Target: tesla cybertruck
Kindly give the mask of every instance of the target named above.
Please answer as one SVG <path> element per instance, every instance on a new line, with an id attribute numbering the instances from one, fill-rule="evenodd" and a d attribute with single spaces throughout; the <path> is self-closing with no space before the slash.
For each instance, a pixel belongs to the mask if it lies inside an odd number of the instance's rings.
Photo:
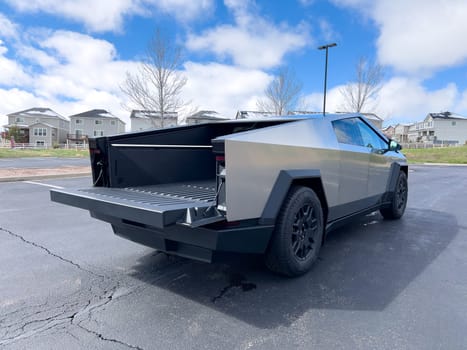
<path id="1" fill-rule="evenodd" d="M 54 201 L 88 210 L 92 217 L 110 223 L 115 234 L 166 253 L 213 263 L 222 253 L 243 253 L 264 254 L 266 265 L 272 270 L 283 275 L 296 276 L 307 272 L 317 258 L 326 233 L 353 218 L 379 210 L 385 219 L 399 219 L 405 211 L 408 193 L 408 166 L 399 144 L 389 139 L 362 116 L 358 114 L 327 114 L 272 118 L 257 120 L 238 120 L 154 130 L 97 138 L 89 140 L 93 187 L 74 189 L 53 189 L 50 197 Z"/>

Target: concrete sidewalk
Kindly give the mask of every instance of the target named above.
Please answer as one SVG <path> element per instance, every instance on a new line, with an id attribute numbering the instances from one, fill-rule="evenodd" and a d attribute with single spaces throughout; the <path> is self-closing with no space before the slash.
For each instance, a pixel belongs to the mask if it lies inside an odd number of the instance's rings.
<path id="1" fill-rule="evenodd" d="M 55 178 L 90 176 L 91 174 L 91 166 L 63 166 L 65 167 L 49 168 L 8 168 L 0 169 L 0 182 L 11 182 Z"/>

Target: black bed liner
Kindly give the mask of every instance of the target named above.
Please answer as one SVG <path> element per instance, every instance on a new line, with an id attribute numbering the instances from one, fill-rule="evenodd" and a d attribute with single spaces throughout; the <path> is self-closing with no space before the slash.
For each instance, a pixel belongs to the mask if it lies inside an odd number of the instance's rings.
<path id="1" fill-rule="evenodd" d="M 78 189 L 55 189 L 51 191 L 52 200 L 102 214 L 120 218 L 140 224 L 160 228 L 177 223 L 192 223 L 194 216 L 199 216 L 198 212 L 205 213 L 215 205 L 216 189 L 216 181 L 200 181 L 185 183 L 179 183 L 134 187 L 117 188 L 97 187 Z"/>

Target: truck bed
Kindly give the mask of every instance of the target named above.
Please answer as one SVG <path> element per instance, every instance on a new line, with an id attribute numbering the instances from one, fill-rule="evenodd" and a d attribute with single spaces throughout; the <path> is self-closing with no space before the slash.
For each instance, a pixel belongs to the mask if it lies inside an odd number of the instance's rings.
<path id="1" fill-rule="evenodd" d="M 215 204 L 216 190 L 216 181 L 199 181 L 146 186 L 118 188 L 96 187 L 80 189 L 55 189 L 51 191 L 51 200 L 88 210 L 91 212 L 119 218 L 139 224 L 159 228 L 178 223 L 192 224 L 196 221 L 205 219 L 199 223 L 208 223 L 207 219 L 212 222 L 214 216 L 217 221 L 220 217 L 217 212 L 207 214 L 207 210 L 212 208 Z"/>

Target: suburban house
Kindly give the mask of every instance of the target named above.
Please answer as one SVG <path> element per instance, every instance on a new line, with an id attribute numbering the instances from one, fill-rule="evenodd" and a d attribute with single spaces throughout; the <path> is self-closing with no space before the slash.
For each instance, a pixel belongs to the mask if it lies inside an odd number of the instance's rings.
<path id="1" fill-rule="evenodd" d="M 186 118 L 186 124 L 189 125 L 193 125 L 205 123 L 215 122 L 228 120 L 228 118 L 222 116 L 218 113 L 214 111 L 200 111 Z"/>
<path id="2" fill-rule="evenodd" d="M 165 112 L 162 119 L 161 113 L 157 111 L 145 110 L 132 110 L 130 117 L 131 131 L 140 131 L 152 129 L 157 129 L 165 127 L 170 127 L 178 125 L 178 112 Z"/>
<path id="3" fill-rule="evenodd" d="M 25 143 L 36 146 L 50 147 L 55 144 L 66 143 L 67 135 L 69 128 L 69 120 L 49 108 L 41 108 L 36 107 L 13 113 L 7 115 L 8 119 L 8 125 L 3 126 L 10 131 L 13 127 L 17 129 L 16 143 Z"/>
<path id="4" fill-rule="evenodd" d="M 390 125 L 382 129 L 382 131 L 388 138 L 393 139 L 394 139 L 395 131 L 395 126 Z"/>
<path id="5" fill-rule="evenodd" d="M 412 125 L 413 124 L 402 124 L 400 123 L 394 126 L 394 134 L 392 138 L 398 142 L 402 143 L 406 143 L 409 142 L 408 136 L 409 130 Z"/>
<path id="6" fill-rule="evenodd" d="M 70 125 L 68 137 L 68 141 L 72 143 L 81 144 L 85 142 L 89 138 L 112 135 L 125 132 L 125 123 L 117 117 L 103 109 L 95 109 L 70 116 Z"/>
<path id="7" fill-rule="evenodd" d="M 429 113 L 423 121 L 415 123 L 408 128 L 408 142 L 428 142 L 436 144 L 467 144 L 467 118 L 450 112 L 442 112 L 440 113 Z"/>

